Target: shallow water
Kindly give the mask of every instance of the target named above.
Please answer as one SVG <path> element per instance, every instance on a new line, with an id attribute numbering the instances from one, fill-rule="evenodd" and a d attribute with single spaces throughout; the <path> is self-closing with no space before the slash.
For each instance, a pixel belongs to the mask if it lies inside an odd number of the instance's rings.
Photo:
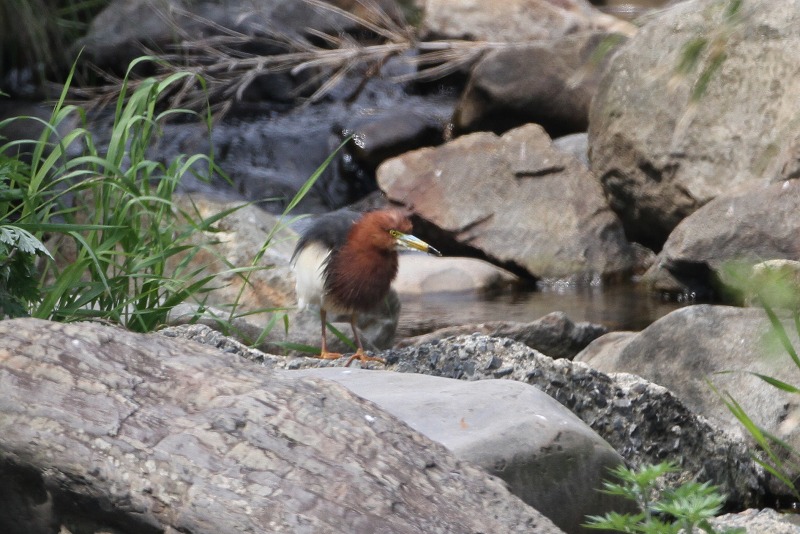
<path id="1" fill-rule="evenodd" d="M 447 326 L 495 321 L 531 322 L 553 311 L 563 311 L 574 322 L 587 321 L 603 325 L 612 330 L 641 330 L 659 318 L 687 304 L 663 301 L 640 286 L 632 283 L 604 287 L 566 288 L 562 290 L 548 289 L 537 291 L 508 291 L 492 295 L 482 295 L 475 293 L 445 293 L 422 295 L 401 295 L 402 308 L 398 327 L 397 338 L 422 334 Z"/>

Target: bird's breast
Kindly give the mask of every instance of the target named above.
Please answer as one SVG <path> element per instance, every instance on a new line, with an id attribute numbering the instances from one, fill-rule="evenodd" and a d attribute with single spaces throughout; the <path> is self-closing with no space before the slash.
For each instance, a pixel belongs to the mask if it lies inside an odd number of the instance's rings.
<path id="1" fill-rule="evenodd" d="M 358 252 L 349 254 L 343 249 L 332 257 L 326 269 L 324 282 L 326 307 L 331 306 L 342 310 L 355 311 L 365 311 L 373 308 L 382 302 L 390 290 L 391 284 L 397 273 L 398 263 L 396 251 L 372 251 L 368 253 Z"/>
<path id="2" fill-rule="evenodd" d="M 313 305 L 322 306 L 324 293 L 324 278 L 325 266 L 331 253 L 330 249 L 318 242 L 310 242 L 296 254 L 292 268 L 295 274 L 298 305 L 303 308 Z"/>

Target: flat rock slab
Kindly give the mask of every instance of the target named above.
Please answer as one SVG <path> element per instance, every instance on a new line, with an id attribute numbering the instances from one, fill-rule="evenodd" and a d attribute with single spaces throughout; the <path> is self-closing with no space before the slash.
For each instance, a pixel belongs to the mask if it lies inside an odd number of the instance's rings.
<path id="1" fill-rule="evenodd" d="M 284 372 L 287 376 L 324 378 L 342 384 L 355 394 L 373 402 L 424 435 L 444 445 L 459 457 L 476 464 L 507 481 L 513 492 L 568 532 L 578 532 L 587 514 L 602 514 L 610 510 L 625 511 L 624 503 L 598 492 L 610 468 L 621 464 L 622 460 L 612 447 L 561 404 L 535 387 L 512 381 L 487 381 L 467 382 L 437 377 L 390 372 L 337 368 L 326 368 Z"/>
<path id="2" fill-rule="evenodd" d="M 475 467 L 457 459 L 442 446 L 417 433 L 402 422 L 330 381 L 289 379 L 214 348 L 158 335 L 142 335 L 99 324 L 61 324 L 32 319 L 0 320 L 0 527 L 6 532 L 33 534 L 57 532 L 62 524 L 77 531 L 135 533 L 185 532 L 217 534 L 251 532 L 336 533 L 561 532 L 556 526 L 507 491 L 502 483 Z"/>
<path id="3" fill-rule="evenodd" d="M 387 161 L 378 168 L 378 183 L 390 200 L 407 205 L 429 224 L 435 227 L 427 237 L 446 253 L 479 257 L 527 278 L 564 278 L 574 276 L 612 275 L 630 271 L 634 263 L 633 249 L 625 239 L 619 219 L 608 207 L 599 184 L 582 164 L 552 146 L 551 140 L 540 126 L 531 124 L 507 132 L 501 137 L 484 132 L 467 135 L 439 147 L 421 149 Z"/>

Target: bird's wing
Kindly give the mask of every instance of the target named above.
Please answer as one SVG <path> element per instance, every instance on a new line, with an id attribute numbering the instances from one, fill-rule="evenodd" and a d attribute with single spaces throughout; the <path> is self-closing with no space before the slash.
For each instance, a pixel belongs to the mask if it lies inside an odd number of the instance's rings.
<path id="1" fill-rule="evenodd" d="M 346 241 L 348 233 L 354 222 L 358 220 L 362 214 L 348 209 L 341 209 L 317 217 L 302 234 L 298 241 L 292 257 L 292 263 L 295 263 L 297 257 L 301 250 L 307 247 L 310 243 L 314 242 L 319 243 L 329 250 L 337 250 L 343 246 Z"/>

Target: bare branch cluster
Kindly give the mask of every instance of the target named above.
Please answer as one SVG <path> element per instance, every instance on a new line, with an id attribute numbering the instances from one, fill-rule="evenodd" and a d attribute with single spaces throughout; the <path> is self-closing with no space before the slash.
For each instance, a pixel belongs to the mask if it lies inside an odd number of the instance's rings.
<path id="1" fill-rule="evenodd" d="M 262 75 L 286 73 L 300 80 L 293 90 L 293 96 L 314 103 L 327 95 L 349 75 L 360 76 L 363 81 L 380 74 L 381 69 L 390 58 L 398 57 L 410 67 L 403 74 L 391 76 L 391 80 L 400 83 L 441 78 L 473 62 L 487 49 L 507 46 L 511 43 L 456 40 L 419 41 L 412 27 L 400 25 L 371 0 L 357 0 L 368 12 L 368 17 L 355 15 L 321 0 L 302 0 L 315 8 L 343 17 L 375 37 L 369 42 L 361 42 L 347 32 L 334 33 L 311 29 L 305 31 L 313 40 L 281 32 L 264 24 L 262 33 L 252 34 L 226 27 L 183 10 L 170 13 L 199 23 L 208 28 L 213 35 L 199 38 L 190 36 L 171 19 L 171 24 L 180 41 L 165 54 L 147 50 L 155 59 L 156 77 L 165 80 L 178 72 L 193 72 L 199 76 L 194 78 L 187 77 L 180 88 L 162 96 L 171 107 L 202 108 L 208 101 L 217 115 L 226 113 L 233 104 L 241 100 L 245 91 Z M 101 73 L 110 83 L 98 88 L 84 91 L 83 95 L 102 105 L 119 95 L 123 80 Z M 250 50 L 278 49 L 279 53 L 261 54 Z M 128 80 L 128 86 L 137 84 L 137 80 Z"/>

